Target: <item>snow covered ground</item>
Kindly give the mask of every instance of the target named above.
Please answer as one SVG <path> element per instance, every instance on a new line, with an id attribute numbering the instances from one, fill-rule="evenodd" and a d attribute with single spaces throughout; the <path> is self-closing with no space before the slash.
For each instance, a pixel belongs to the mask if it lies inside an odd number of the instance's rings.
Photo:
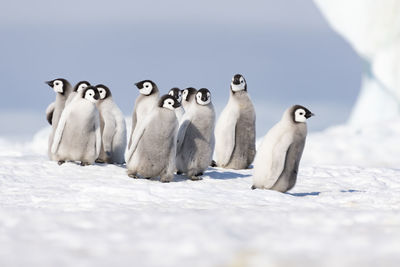
<path id="1" fill-rule="evenodd" d="M 177 175 L 172 183 L 164 184 L 157 181 L 135 180 L 128 177 L 123 167 L 111 165 L 98 165 L 83 167 L 70 162 L 60 166 L 46 158 L 46 150 L 48 129 L 41 130 L 31 141 L 23 143 L 0 138 L 0 266 L 233 266 L 398 266 L 400 261 L 400 155 L 398 141 L 400 126 L 385 125 L 355 130 L 342 125 L 319 133 L 310 134 L 300 169 L 297 186 L 288 194 L 262 190 L 251 190 L 251 170 L 236 171 L 210 168 L 202 181 L 189 181 Z"/>

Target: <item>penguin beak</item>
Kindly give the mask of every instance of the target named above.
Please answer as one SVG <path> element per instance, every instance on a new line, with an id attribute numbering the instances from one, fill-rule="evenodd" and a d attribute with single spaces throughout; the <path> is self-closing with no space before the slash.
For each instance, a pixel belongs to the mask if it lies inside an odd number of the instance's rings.
<path id="1" fill-rule="evenodd" d="M 181 105 L 178 101 L 175 101 L 173 106 L 174 108 L 178 108 L 182 106 Z"/>
<path id="2" fill-rule="evenodd" d="M 306 119 L 311 118 L 309 117 L 315 116 L 315 114 L 311 112 L 309 113 L 308 113 L 305 115 Z"/>
<path id="3" fill-rule="evenodd" d="M 45 83 L 51 87 L 53 87 L 53 81 L 45 81 Z"/>

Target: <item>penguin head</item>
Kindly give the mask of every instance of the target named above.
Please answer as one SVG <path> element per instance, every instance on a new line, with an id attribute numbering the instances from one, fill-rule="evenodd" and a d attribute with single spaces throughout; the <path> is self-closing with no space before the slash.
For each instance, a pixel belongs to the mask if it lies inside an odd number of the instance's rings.
<path id="1" fill-rule="evenodd" d="M 292 107 L 292 117 L 294 122 L 297 123 L 302 123 L 306 122 L 306 120 L 314 115 L 312 112 L 303 106 L 299 105 L 296 105 Z"/>
<path id="2" fill-rule="evenodd" d="M 100 97 L 99 101 L 100 100 L 103 100 L 109 97 L 111 97 L 111 92 L 108 87 L 102 84 L 99 84 L 95 86 L 99 93 Z"/>
<path id="3" fill-rule="evenodd" d="M 144 80 L 135 84 L 139 90 L 140 94 L 146 95 L 147 96 L 152 94 L 153 92 L 158 91 L 157 85 L 152 81 L 150 80 Z"/>
<path id="4" fill-rule="evenodd" d="M 209 90 L 205 88 L 201 88 L 203 89 L 198 90 L 196 94 L 196 102 L 200 105 L 206 105 L 210 103 L 211 101 L 211 94 Z"/>
<path id="5" fill-rule="evenodd" d="M 158 106 L 162 108 L 166 108 L 170 110 L 173 110 L 181 106 L 181 105 L 176 98 L 172 96 L 167 94 L 167 95 L 162 96 L 159 101 Z"/>
<path id="6" fill-rule="evenodd" d="M 235 93 L 236 92 L 243 91 L 247 91 L 247 84 L 245 79 L 241 74 L 237 74 L 233 76 L 231 84 L 231 91 Z"/>
<path id="7" fill-rule="evenodd" d="M 67 87 L 71 86 L 70 85 L 70 84 L 67 80 L 62 78 L 60 78 L 50 81 L 46 81 L 45 83 L 49 85 L 52 89 L 53 87 L 54 92 L 59 93 L 63 95 L 66 91 Z"/>
<path id="8" fill-rule="evenodd" d="M 87 87 L 91 85 L 88 81 L 82 81 L 78 82 L 74 87 L 73 90 L 75 92 L 80 92 L 82 91 Z"/>
<path id="9" fill-rule="evenodd" d="M 182 99 L 182 93 L 180 89 L 176 87 L 175 87 L 171 89 L 170 90 L 168 94 L 176 98 L 178 101 L 179 102 L 181 103 Z"/>
<path id="10" fill-rule="evenodd" d="M 197 90 L 196 89 L 192 87 L 189 87 L 185 89 L 182 92 L 182 101 L 186 101 L 188 102 L 193 98 L 191 97 L 197 93 Z"/>
<path id="11" fill-rule="evenodd" d="M 99 92 L 96 87 L 92 86 L 89 86 L 85 88 L 82 93 L 82 98 L 83 98 L 93 103 L 95 103 L 100 99 L 100 95 Z"/>

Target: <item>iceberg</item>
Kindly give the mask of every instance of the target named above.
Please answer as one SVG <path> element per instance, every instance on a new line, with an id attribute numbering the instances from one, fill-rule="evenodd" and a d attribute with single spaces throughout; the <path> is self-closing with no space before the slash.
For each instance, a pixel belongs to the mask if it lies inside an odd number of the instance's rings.
<path id="1" fill-rule="evenodd" d="M 360 126 L 368 123 L 389 120 L 400 116 L 400 1 L 394 0 L 313 0 L 333 29 L 341 35 L 344 39 L 348 41 L 353 48 L 363 60 L 365 64 L 362 76 L 362 84 L 359 96 L 352 112 L 349 122 L 352 125 Z"/>

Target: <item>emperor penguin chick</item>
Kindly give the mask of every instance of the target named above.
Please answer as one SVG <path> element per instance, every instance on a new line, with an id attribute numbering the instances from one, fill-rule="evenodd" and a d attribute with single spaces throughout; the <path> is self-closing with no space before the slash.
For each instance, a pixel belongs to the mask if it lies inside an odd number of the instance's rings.
<path id="1" fill-rule="evenodd" d="M 215 113 L 213 105 L 211 102 L 211 95 L 208 89 L 202 88 L 195 94 L 195 103 L 193 103 L 188 112 L 186 112 L 184 116 L 178 132 L 176 165 L 178 173 L 185 173 L 190 179 L 195 180 L 201 179 L 200 177 L 208 167 L 212 159 L 215 142 L 214 134 L 215 120 Z"/>
<path id="2" fill-rule="evenodd" d="M 195 103 L 195 96 L 197 92 L 197 90 L 196 89 L 192 87 L 185 88 L 187 89 L 182 90 L 182 102 L 181 100 L 182 106 L 185 112 L 188 112 L 191 105 L 191 104 Z"/>
<path id="3" fill-rule="evenodd" d="M 152 110 L 145 120 L 138 123 L 134 131 L 132 143 L 126 154 L 126 163 L 128 176 L 135 178 L 139 176 L 146 178 L 160 177 L 162 182 L 169 182 L 173 180 L 175 168 L 176 146 L 176 139 L 178 128 L 178 122 L 174 110 L 180 106 L 180 103 L 173 97 L 169 95 L 164 95 L 159 101 L 157 106 Z"/>
<path id="4" fill-rule="evenodd" d="M 159 91 L 157 85 L 153 81 L 149 80 L 144 80 L 135 84 L 139 91 L 140 95 L 136 98 L 135 105 L 132 117 L 132 124 L 131 131 L 129 139 L 128 148 L 130 148 L 133 137 L 133 133 L 138 122 L 140 122 L 145 119 L 152 109 L 157 106 L 159 95 Z"/>
<path id="5" fill-rule="evenodd" d="M 242 75 L 236 74 L 233 78 L 230 87 L 230 97 L 228 103 L 221 114 L 216 125 L 215 135 L 216 139 L 215 155 L 216 157 L 216 165 L 219 167 L 235 169 L 247 169 L 253 161 L 256 152 L 255 141 L 255 110 L 247 92 L 247 85 L 246 81 Z"/>
<path id="6" fill-rule="evenodd" d="M 171 89 L 170 90 L 168 94 L 174 97 L 178 100 L 179 103 L 183 102 L 182 101 L 182 92 L 179 88 L 175 87 Z M 176 109 L 175 108 L 175 113 L 177 117 L 179 123 L 180 122 L 181 122 L 183 116 L 185 112 L 182 106 Z"/>
<path id="7" fill-rule="evenodd" d="M 314 115 L 306 108 L 296 104 L 285 111 L 281 120 L 272 128 L 268 132 L 264 138 L 257 152 L 254 163 L 254 167 L 253 184 L 252 189 L 258 188 L 275 190 L 281 192 L 285 192 L 293 188 L 296 182 L 299 165 L 305 143 L 307 132 L 307 127 L 306 120 Z"/>
<path id="8" fill-rule="evenodd" d="M 67 105 L 76 97 L 78 93 L 82 91 L 87 87 L 91 85 L 88 81 L 80 81 L 74 86 L 72 91 L 67 99 L 66 104 Z"/>
<path id="9" fill-rule="evenodd" d="M 92 164 L 99 156 L 101 145 L 101 137 L 99 117 L 99 113 L 96 107 L 96 103 L 100 97 L 98 91 L 95 87 L 89 86 L 77 95 L 64 110 L 55 133 L 53 143 L 51 147 L 51 151 L 54 155 L 55 160 L 61 164 L 67 161 L 80 161 L 82 166 Z"/>
<path id="10" fill-rule="evenodd" d="M 48 107 L 46 111 L 46 117 L 48 121 L 52 126 L 52 130 L 49 136 L 48 143 L 48 155 L 51 160 L 53 160 L 53 155 L 51 152 L 51 146 L 53 142 L 54 134 L 58 125 L 59 120 L 64 109 L 66 101 L 72 89 L 70 84 L 67 80 L 62 78 L 59 78 L 54 80 L 45 82 L 54 90 L 56 94 L 56 98 L 55 102 L 51 103 Z"/>
<path id="11" fill-rule="evenodd" d="M 123 114 L 114 101 L 113 101 L 111 92 L 107 86 L 100 84 L 95 86 L 99 92 L 100 98 L 96 105 L 100 114 L 100 125 L 102 140 L 102 144 L 100 154 L 96 162 L 101 162 L 121 164 L 125 163 L 124 156 L 127 141 L 125 120 Z"/>

